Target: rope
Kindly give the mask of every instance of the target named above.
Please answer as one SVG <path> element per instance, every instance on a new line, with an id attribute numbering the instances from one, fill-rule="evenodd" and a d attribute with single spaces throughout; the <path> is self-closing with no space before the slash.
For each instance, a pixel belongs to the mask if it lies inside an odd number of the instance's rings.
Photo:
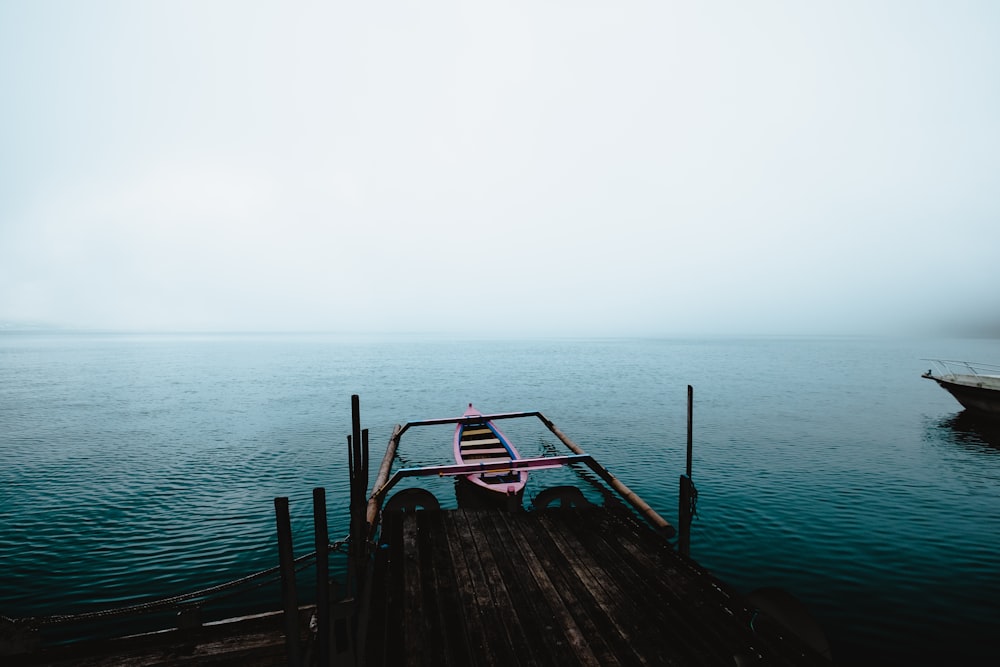
<path id="1" fill-rule="evenodd" d="M 214 594 L 225 592 L 264 577 L 276 575 L 281 567 L 276 566 L 228 582 L 200 590 L 128 606 L 82 613 L 33 617 L 14 618 L 2 617 L 3 622 L 29 625 L 34 627 L 135 615 L 177 606 L 182 603 L 199 598 L 206 598 Z M 296 558 L 293 562 L 297 566 L 296 573 L 306 569 L 316 557 L 316 551 Z M 333 552 L 340 552 L 348 541 L 349 537 L 328 545 L 328 549 Z M 254 588 L 264 585 L 269 582 L 262 582 Z"/>

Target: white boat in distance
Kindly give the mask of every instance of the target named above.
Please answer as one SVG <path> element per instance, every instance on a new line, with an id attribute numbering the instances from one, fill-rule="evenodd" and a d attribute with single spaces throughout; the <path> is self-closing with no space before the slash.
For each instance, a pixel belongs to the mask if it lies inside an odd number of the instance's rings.
<path id="1" fill-rule="evenodd" d="M 1000 418 L 1000 366 L 988 364 L 963 361 L 931 359 L 923 359 L 935 365 L 921 376 L 933 380 L 950 393 L 962 406 L 971 411 L 996 418 Z"/>

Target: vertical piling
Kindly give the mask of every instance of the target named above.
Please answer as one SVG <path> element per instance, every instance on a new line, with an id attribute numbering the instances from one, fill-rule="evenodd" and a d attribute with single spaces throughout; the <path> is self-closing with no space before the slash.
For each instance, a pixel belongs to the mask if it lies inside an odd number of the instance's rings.
<path id="1" fill-rule="evenodd" d="M 692 475 L 693 434 L 693 387 L 688 384 L 687 389 L 687 438 L 686 461 L 686 474 L 689 479 Z"/>
<path id="2" fill-rule="evenodd" d="M 331 633 L 330 608 L 329 557 L 329 541 L 325 489 L 318 487 L 313 489 L 313 507 L 316 560 L 317 650 L 318 666 L 327 667 L 330 662 L 330 637 Z"/>
<path id="3" fill-rule="evenodd" d="M 362 580 L 365 559 L 367 555 L 367 524 L 366 513 L 367 509 L 368 455 L 368 429 L 361 429 L 359 395 L 352 395 L 352 434 L 348 439 L 350 482 L 350 531 L 348 569 L 348 581 L 349 595 L 355 595 L 357 582 Z"/>
<path id="4" fill-rule="evenodd" d="M 289 667 L 299 667 L 301 663 L 298 640 L 299 625 L 297 600 L 295 582 L 295 565 L 294 561 L 291 526 L 288 501 L 288 497 L 275 497 L 274 502 L 277 526 L 279 561 L 286 641 L 286 647 Z"/>
<path id="5" fill-rule="evenodd" d="M 685 474 L 680 476 L 680 480 L 678 516 L 679 522 L 678 551 L 682 556 L 690 556 L 690 530 L 697 494 L 692 479 L 693 435 L 693 387 L 688 384 L 687 391 L 688 396 L 687 407 L 687 438 Z"/>
<path id="6" fill-rule="evenodd" d="M 690 556 L 690 514 L 688 510 L 691 501 L 692 483 L 690 478 L 685 475 L 681 475 L 680 480 L 679 503 L 679 517 L 678 552 L 684 556 Z"/>

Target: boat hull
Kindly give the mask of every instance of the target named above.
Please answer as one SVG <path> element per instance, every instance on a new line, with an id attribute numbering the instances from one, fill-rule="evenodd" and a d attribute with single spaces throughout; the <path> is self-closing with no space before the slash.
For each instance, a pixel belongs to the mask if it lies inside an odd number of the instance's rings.
<path id="1" fill-rule="evenodd" d="M 496 469 L 505 462 L 516 460 L 522 458 L 509 440 L 491 420 L 476 420 L 483 415 L 470 404 L 463 415 L 464 421 L 456 425 L 454 440 L 454 451 L 456 462 L 460 464 L 481 464 L 490 466 L 494 469 L 466 476 L 465 480 L 478 489 L 505 496 L 520 496 L 523 492 L 527 479 L 527 472 L 507 469 Z"/>
<path id="2" fill-rule="evenodd" d="M 1000 419 L 1000 390 L 984 386 L 977 386 L 948 380 L 931 376 L 930 379 L 934 380 L 947 391 L 965 408 L 976 413 Z"/>

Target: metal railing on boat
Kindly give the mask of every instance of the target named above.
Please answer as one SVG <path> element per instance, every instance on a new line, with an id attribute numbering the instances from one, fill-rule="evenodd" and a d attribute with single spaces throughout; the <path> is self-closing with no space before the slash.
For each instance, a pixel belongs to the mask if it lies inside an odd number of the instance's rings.
<path id="1" fill-rule="evenodd" d="M 988 377 L 1000 377 L 1000 365 L 991 364 L 979 362 L 971 362 L 963 360 L 951 360 L 943 359 L 925 358 L 920 360 L 930 362 L 936 366 L 942 377 L 965 375 Z M 927 375 L 932 378 L 935 374 L 928 370 Z"/>

